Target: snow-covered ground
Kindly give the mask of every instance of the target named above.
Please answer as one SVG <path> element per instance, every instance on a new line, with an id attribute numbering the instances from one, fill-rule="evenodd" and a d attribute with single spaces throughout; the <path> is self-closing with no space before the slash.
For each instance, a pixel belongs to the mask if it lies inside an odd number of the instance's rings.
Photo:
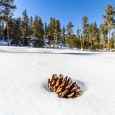
<path id="1" fill-rule="evenodd" d="M 115 57 L 115 53 L 101 53 L 87 52 L 71 50 L 63 50 L 43 49 L 25 48 L 9 47 L 5 47 L 1 46 L 0 49 L 0 115 L 114 115 L 115 113 Z M 73 80 L 77 80 L 81 87 L 84 92 L 83 96 L 73 99 L 66 99 L 58 98 L 56 94 L 48 91 L 47 86 L 47 79 L 54 73 L 61 74 L 70 76 Z"/>

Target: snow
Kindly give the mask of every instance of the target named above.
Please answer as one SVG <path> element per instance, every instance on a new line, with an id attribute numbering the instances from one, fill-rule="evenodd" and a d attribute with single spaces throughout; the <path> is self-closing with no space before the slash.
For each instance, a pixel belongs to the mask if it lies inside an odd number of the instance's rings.
<path id="1" fill-rule="evenodd" d="M 0 40 L 0 45 L 3 46 L 7 46 L 8 44 L 8 42 L 4 40 Z M 0 39 L 1 39 L 1 38 L 0 37 Z"/>
<path id="2" fill-rule="evenodd" d="M 114 115 L 115 113 L 115 73 L 114 69 L 115 63 L 115 53 L 103 52 L 104 53 L 87 52 L 72 50 L 43 49 L 27 48 L 28 47 L 23 48 L 2 46 L 0 48 L 0 115 Z M 70 76 L 73 80 L 77 80 L 81 87 L 84 92 L 82 96 L 74 99 L 64 99 L 60 98 L 54 93 L 48 91 L 47 84 L 47 79 L 54 73 L 61 74 Z"/>

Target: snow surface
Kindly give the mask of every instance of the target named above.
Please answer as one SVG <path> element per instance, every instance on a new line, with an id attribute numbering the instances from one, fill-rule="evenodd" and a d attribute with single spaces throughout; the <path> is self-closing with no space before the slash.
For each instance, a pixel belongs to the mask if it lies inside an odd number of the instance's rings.
<path id="1" fill-rule="evenodd" d="M 87 52 L 71 50 L 63 50 L 43 49 L 27 48 L 9 47 L 5 47 L 1 46 L 0 49 L 0 115 L 114 115 L 115 113 L 115 57 L 115 53 L 108 53 L 102 52 L 104 53 Z M 64 99 L 60 98 L 54 93 L 48 91 L 47 84 L 47 79 L 54 73 L 61 74 L 70 76 L 73 80 L 77 80 L 81 87 L 84 92 L 83 96 L 73 99 Z"/>

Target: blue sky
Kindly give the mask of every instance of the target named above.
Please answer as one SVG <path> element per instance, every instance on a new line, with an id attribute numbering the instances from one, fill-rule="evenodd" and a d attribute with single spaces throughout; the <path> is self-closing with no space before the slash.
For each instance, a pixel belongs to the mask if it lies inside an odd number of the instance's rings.
<path id="1" fill-rule="evenodd" d="M 27 9 L 29 16 L 33 16 L 37 15 L 42 17 L 43 22 L 49 22 L 49 19 L 51 16 L 57 18 L 55 19 L 59 19 L 61 21 L 61 25 L 67 25 L 68 21 L 72 21 L 74 25 L 74 31 L 76 31 L 77 27 L 81 28 L 82 24 L 82 16 L 86 15 L 87 16 L 89 17 L 89 22 L 93 22 L 96 21 L 98 25 L 103 22 L 103 20 L 102 16 L 104 12 L 105 6 L 109 3 L 113 4 L 115 7 L 115 0 L 15 0 L 15 3 L 17 7 L 16 12 L 15 10 L 14 15 L 15 17 L 22 16 L 22 11 L 25 9 Z"/>

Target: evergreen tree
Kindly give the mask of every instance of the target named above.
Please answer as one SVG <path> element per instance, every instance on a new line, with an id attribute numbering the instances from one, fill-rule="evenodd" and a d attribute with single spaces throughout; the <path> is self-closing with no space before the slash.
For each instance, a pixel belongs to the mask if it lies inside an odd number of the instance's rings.
<path id="1" fill-rule="evenodd" d="M 37 42 L 36 47 L 43 47 L 44 43 L 44 31 L 43 24 L 41 18 L 41 17 L 36 16 L 33 22 L 33 34 L 36 39 L 37 39 L 38 43 Z"/>
<path id="2" fill-rule="evenodd" d="M 22 21 L 21 23 L 21 18 L 19 17 L 16 19 L 15 20 L 14 30 L 15 34 L 14 33 L 15 37 L 16 45 L 21 45 L 22 44 L 21 41 L 22 32 L 21 30 L 22 28 L 21 27 Z"/>
<path id="3" fill-rule="evenodd" d="M 73 48 L 74 41 L 73 38 L 73 28 L 74 26 L 71 21 L 70 21 L 67 26 L 67 31 L 66 40 L 70 47 Z"/>
<path id="4" fill-rule="evenodd" d="M 1 19 L 0 22 L 0 38 L 3 38 L 5 36 L 3 35 L 4 29 L 4 25 Z"/>
<path id="5" fill-rule="evenodd" d="M 32 37 L 33 35 L 33 17 L 31 16 L 28 23 L 29 29 L 29 37 Z"/>
<path id="6" fill-rule="evenodd" d="M 48 36 L 50 44 L 51 47 L 51 44 L 55 44 L 54 43 L 55 38 L 54 40 L 55 33 L 54 35 L 55 31 L 55 20 L 52 16 L 50 19 L 50 21 L 48 25 Z"/>
<path id="7" fill-rule="evenodd" d="M 99 49 L 100 47 L 100 43 L 101 41 L 100 36 L 100 32 L 98 27 L 97 26 L 96 22 L 94 22 L 93 27 L 93 32 L 94 40 L 93 38 L 94 42 L 95 49 Z"/>
<path id="8" fill-rule="evenodd" d="M 105 9 L 104 20 L 104 24 L 108 31 L 108 50 L 110 49 L 109 45 L 110 46 L 109 42 L 110 38 L 110 32 L 111 28 L 115 28 L 115 24 L 114 21 L 115 23 L 114 15 L 115 17 L 114 11 L 115 13 L 114 8 L 111 4 L 108 4 Z"/>
<path id="9" fill-rule="evenodd" d="M 23 39 L 22 42 L 23 40 L 23 45 L 27 45 L 27 38 L 29 34 L 29 26 L 28 22 L 29 18 L 28 20 L 27 10 L 25 9 L 22 13 L 23 17 L 22 24 L 22 35 Z"/>
<path id="10" fill-rule="evenodd" d="M 104 23 L 109 30 L 112 26 L 114 21 L 114 13 L 113 15 L 114 11 L 114 7 L 110 4 L 108 4 L 105 9 L 104 19 Z"/>
<path id="11" fill-rule="evenodd" d="M 21 45 L 21 34 L 22 36 L 21 31 L 21 18 L 16 18 L 18 19 L 14 18 L 11 18 L 9 21 L 9 34 L 10 36 L 13 40 L 14 41 L 10 44 L 15 45 Z"/>
<path id="12" fill-rule="evenodd" d="M 87 16 L 83 16 L 82 19 L 82 25 L 84 32 L 85 30 L 86 26 L 87 28 L 88 22 L 88 17 Z"/>
<path id="13" fill-rule="evenodd" d="M 72 35 L 73 33 L 73 28 L 74 26 L 71 21 L 70 21 L 67 26 L 67 35 Z"/>
<path id="14" fill-rule="evenodd" d="M 65 31 L 66 33 L 65 26 L 63 26 L 61 30 L 61 39 L 64 45 L 65 43 L 66 45 L 66 36 Z"/>
<path id="15" fill-rule="evenodd" d="M 9 34 L 10 38 L 14 39 L 15 37 L 15 30 L 16 32 L 15 27 L 15 19 L 14 18 L 10 18 L 9 21 Z"/>
<path id="16" fill-rule="evenodd" d="M 44 38 L 47 39 L 48 35 L 48 27 L 46 22 L 45 21 L 44 28 Z"/>
<path id="17" fill-rule="evenodd" d="M 108 38 L 107 40 L 108 29 L 104 26 L 106 25 L 102 24 L 101 24 L 99 29 L 100 31 L 101 37 L 100 35 L 101 39 L 101 44 L 102 48 L 106 48 L 107 49 Z"/>
<path id="18" fill-rule="evenodd" d="M 109 43 L 110 47 L 109 45 L 110 49 L 114 49 L 115 47 L 115 39 L 113 38 L 110 39 L 110 45 Z"/>
<path id="19" fill-rule="evenodd" d="M 78 27 L 77 32 L 76 43 L 77 47 L 82 49 L 83 47 L 82 43 L 83 43 L 81 35 L 81 31 Z"/>
<path id="20" fill-rule="evenodd" d="M 82 19 L 82 26 L 83 34 L 81 42 L 82 42 L 81 45 L 82 43 L 82 47 L 83 49 L 87 47 L 88 43 L 87 44 L 88 40 L 87 30 L 88 24 L 88 17 L 87 16 L 83 16 Z"/>
<path id="21" fill-rule="evenodd" d="M 115 49 L 115 30 L 112 34 L 110 43 L 110 47 L 111 49 Z"/>
<path id="22" fill-rule="evenodd" d="M 88 37 L 88 41 L 89 47 L 87 48 L 90 48 L 92 50 L 99 49 L 100 47 L 100 35 L 99 30 L 97 26 L 96 22 L 89 24 L 87 28 Z"/>
<path id="23" fill-rule="evenodd" d="M 61 36 L 61 32 L 60 21 L 59 20 L 55 20 L 55 22 L 54 35 L 55 43 L 59 43 L 57 42 L 59 41 Z"/>
<path id="24" fill-rule="evenodd" d="M 6 22 L 7 28 L 7 38 L 8 40 L 9 41 L 9 20 L 12 16 L 13 15 L 12 11 L 17 8 L 16 7 L 14 4 L 14 0 L 0 0 L 0 19 L 2 19 Z M 8 42 L 8 44 L 10 43 Z"/>

